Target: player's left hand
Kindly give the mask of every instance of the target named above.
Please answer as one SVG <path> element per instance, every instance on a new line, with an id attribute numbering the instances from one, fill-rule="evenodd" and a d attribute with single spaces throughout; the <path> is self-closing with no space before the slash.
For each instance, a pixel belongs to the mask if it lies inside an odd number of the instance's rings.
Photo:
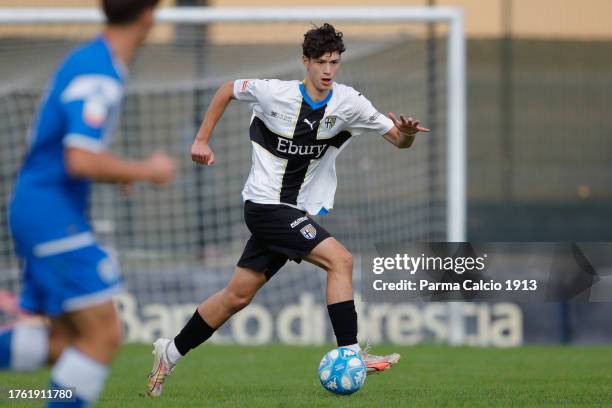
<path id="1" fill-rule="evenodd" d="M 393 112 L 388 112 L 388 117 L 392 120 L 395 125 L 402 133 L 406 133 L 410 135 L 413 135 L 419 132 L 430 132 L 431 129 L 420 126 L 420 121 L 411 117 L 407 117 L 401 114 L 399 120 Z"/>

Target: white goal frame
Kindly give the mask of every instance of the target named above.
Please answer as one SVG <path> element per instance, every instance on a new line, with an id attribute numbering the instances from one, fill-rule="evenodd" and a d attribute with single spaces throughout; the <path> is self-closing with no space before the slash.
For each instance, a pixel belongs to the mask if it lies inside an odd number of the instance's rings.
<path id="1" fill-rule="evenodd" d="M 446 240 L 450 242 L 466 242 L 466 226 L 467 208 L 466 185 L 467 176 L 466 157 L 466 77 L 464 19 L 462 9 L 450 7 L 376 7 L 288 8 L 222 8 L 200 7 L 175 7 L 159 9 L 156 15 L 157 21 L 165 23 L 265 22 L 291 22 L 319 20 L 328 20 L 354 22 L 440 22 L 448 25 L 447 68 L 447 202 L 446 210 L 447 218 Z M 100 10 L 91 8 L 0 8 L 0 24 L 27 24 L 36 23 L 55 24 L 82 23 L 99 24 L 104 22 L 104 17 Z"/>

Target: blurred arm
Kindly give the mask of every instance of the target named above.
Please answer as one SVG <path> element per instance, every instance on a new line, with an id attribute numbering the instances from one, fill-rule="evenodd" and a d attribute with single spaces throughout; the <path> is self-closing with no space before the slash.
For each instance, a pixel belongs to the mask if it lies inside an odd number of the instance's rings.
<path id="1" fill-rule="evenodd" d="M 77 148 L 71 147 L 66 150 L 65 158 L 66 168 L 69 175 L 76 178 L 84 178 L 96 181 L 127 184 L 137 181 L 145 181 L 161 186 L 170 183 L 174 177 L 176 170 L 173 160 L 165 155 L 157 153 L 144 160 L 138 161 L 125 159 L 108 152 L 94 152 Z"/>

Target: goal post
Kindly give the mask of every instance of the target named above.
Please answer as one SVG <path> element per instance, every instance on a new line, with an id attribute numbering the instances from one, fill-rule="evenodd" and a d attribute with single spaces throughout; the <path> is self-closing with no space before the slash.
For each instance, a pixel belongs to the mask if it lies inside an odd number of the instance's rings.
<path id="1" fill-rule="evenodd" d="M 128 286 L 138 292 L 121 304 L 126 314 L 134 307 L 135 340 L 148 340 L 149 320 L 157 308 L 147 306 L 163 304 L 171 315 L 159 320 L 178 321 L 192 313 L 192 304 L 222 287 L 229 277 L 249 234 L 242 221 L 240 193 L 251 163 L 248 136 L 249 106 L 230 106 L 219 124 L 212 141 L 217 161 L 209 170 L 188 162 L 189 148 L 200 120 L 217 87 L 224 81 L 254 75 L 264 78 L 301 79 L 304 71 L 299 63 L 301 35 L 315 23 L 332 22 L 350 42 L 338 81 L 354 87 L 365 94 L 381 111 L 406 112 L 422 119 L 426 109 L 426 50 L 418 29 L 430 23 L 440 23 L 439 87 L 441 120 L 431 134 L 418 136 L 415 145 L 406 152 L 394 151 L 371 135 L 356 139 L 337 160 L 338 184 L 335 209 L 323 222 L 358 257 L 375 242 L 417 240 L 461 242 L 466 240 L 466 52 L 462 9 L 449 7 L 211 8 L 162 8 L 155 13 L 160 30 L 138 55 L 129 79 L 116 151 L 139 158 L 158 147 L 181 159 L 178 181 L 167 193 L 138 185 L 132 199 L 121 198 L 113 187 L 102 185 L 94 190 L 92 217 L 100 240 L 118 250 Z M 11 184 L 26 148 L 26 134 L 48 77 L 66 51 L 88 38 L 82 33 L 98 30 L 105 19 L 98 9 L 0 8 L 0 63 L 0 84 L 0 153 L 2 157 L 0 196 L 4 206 L 9 197 Z M 271 329 L 273 340 L 296 339 L 293 329 L 282 326 L 287 306 L 298 300 L 302 306 L 311 305 L 316 317 L 324 295 L 324 276 L 301 263 L 277 275 L 255 300 L 259 303 L 237 323 L 245 327 L 218 334 L 239 342 L 247 338 L 265 342 L 268 325 L 260 323 L 269 316 L 276 322 Z M 18 275 L 7 226 L 0 223 L 0 271 L 10 270 L 0 278 L 0 287 L 18 290 Z M 306 331 L 312 336 L 303 343 L 316 343 L 322 318 L 311 317 Z M 462 326 L 449 324 L 448 343 L 462 343 Z M 437 137 L 436 151 L 430 156 L 420 138 Z M 435 157 L 435 180 L 428 180 L 426 157 Z M 167 325 L 157 331 L 169 336 L 177 327 Z M 460 315 L 460 309 L 450 305 L 448 315 Z M 412 31 L 401 28 L 406 26 L 417 27 Z M 263 319 L 253 327 L 252 320 Z"/>

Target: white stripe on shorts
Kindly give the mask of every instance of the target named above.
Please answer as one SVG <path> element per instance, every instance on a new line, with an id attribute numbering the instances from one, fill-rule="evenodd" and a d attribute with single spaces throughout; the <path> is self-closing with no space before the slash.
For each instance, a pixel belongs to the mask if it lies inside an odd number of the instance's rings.
<path id="1" fill-rule="evenodd" d="M 82 233 L 62 238 L 41 243 L 35 246 L 33 252 L 36 257 L 46 257 L 71 251 L 92 245 L 96 242 L 94 234 L 91 231 Z"/>
<path id="2" fill-rule="evenodd" d="M 89 294 L 66 299 L 63 303 L 63 311 L 69 312 L 79 310 L 102 303 L 106 301 L 111 300 L 113 296 L 123 292 L 123 288 L 121 284 L 117 284 L 111 287 Z"/>

